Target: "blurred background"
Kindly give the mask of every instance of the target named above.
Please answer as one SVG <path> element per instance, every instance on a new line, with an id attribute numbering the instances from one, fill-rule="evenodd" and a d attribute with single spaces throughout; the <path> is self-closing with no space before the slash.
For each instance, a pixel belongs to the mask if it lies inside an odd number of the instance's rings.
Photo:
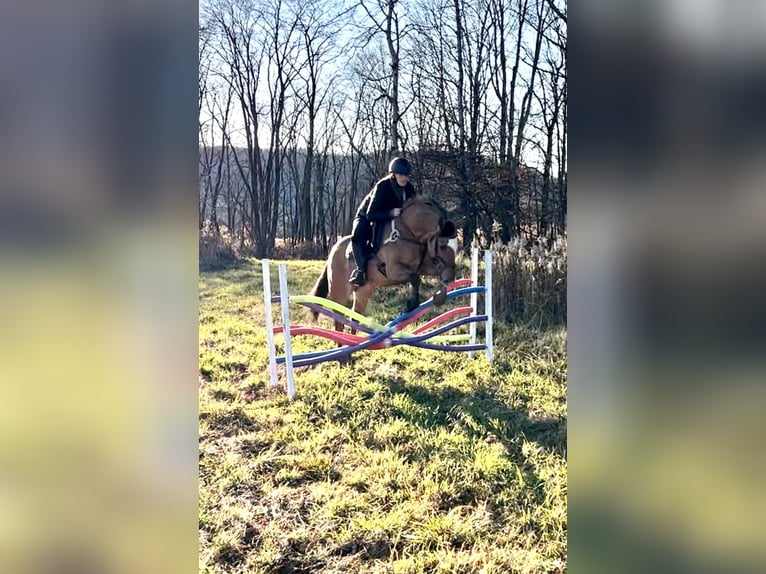
<path id="1" fill-rule="evenodd" d="M 175 1 L 104 3 L 92 1 L 26 3 L 13 0 L 0 6 L 0 415 L 0 572 L 187 572 L 196 570 L 197 473 L 196 312 L 196 218 L 193 194 L 184 198 L 196 185 L 196 7 Z"/>
<path id="2" fill-rule="evenodd" d="M 570 373 L 570 566 L 573 572 L 762 572 L 766 566 L 765 529 L 759 518 L 766 498 L 762 485 L 765 462 L 760 452 L 766 426 L 759 412 L 766 399 L 764 341 L 764 247 L 766 243 L 765 151 L 766 23 L 764 3 L 710 1 L 650 3 L 591 1 L 579 3 L 572 14 L 569 70 L 572 80 L 570 124 L 570 275 L 569 279 Z"/>
<path id="3" fill-rule="evenodd" d="M 172 0 L 102 4 L 91 1 L 22 3 L 15 0 L 0 6 L 0 492 L 0 569 L 4 572 L 182 572 L 195 570 L 197 517 L 197 348 L 198 182 L 197 101 L 198 15 L 194 7 Z M 571 264 L 568 307 L 570 336 L 571 568 L 574 572 L 761 572 L 766 566 L 760 511 L 763 507 L 764 369 L 764 171 L 766 71 L 766 9 L 762 3 L 710 1 L 651 3 L 586 0 L 573 12 L 567 62 L 573 85 L 568 125 L 571 192 L 568 217 Z"/>

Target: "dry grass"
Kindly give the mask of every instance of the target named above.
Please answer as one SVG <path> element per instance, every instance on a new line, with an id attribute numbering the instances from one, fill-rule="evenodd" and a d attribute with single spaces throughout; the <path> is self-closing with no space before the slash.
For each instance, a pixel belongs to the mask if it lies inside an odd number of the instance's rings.
<path id="1" fill-rule="evenodd" d="M 567 236 L 559 236 L 549 244 L 527 240 L 520 238 L 495 248 L 496 252 L 493 269 L 495 276 L 495 292 L 494 299 L 497 315 L 507 321 L 522 322 L 533 325 L 538 328 L 557 325 L 566 325 L 567 303 Z"/>
<path id="2" fill-rule="evenodd" d="M 199 240 L 199 267 L 200 271 L 211 271 L 224 268 L 236 263 L 238 259 L 238 253 L 233 238 L 228 235 L 225 231 L 220 234 L 215 233 L 211 228 L 206 228 L 200 231 Z"/>
<path id="3" fill-rule="evenodd" d="M 498 573 L 566 572 L 566 334 L 564 330 L 535 331 L 501 322 L 496 327 L 496 360 L 489 365 L 484 358 L 401 347 L 359 355 L 351 366 L 327 363 L 298 371 L 295 401 L 268 385 L 260 264 L 254 262 L 200 276 L 200 572 Z M 321 269 L 322 261 L 292 261 L 288 262 L 291 293 L 307 292 Z M 385 321 L 399 313 L 400 291 L 381 291 L 368 313 Z M 295 353 L 328 346 L 310 337 L 294 338 Z"/>

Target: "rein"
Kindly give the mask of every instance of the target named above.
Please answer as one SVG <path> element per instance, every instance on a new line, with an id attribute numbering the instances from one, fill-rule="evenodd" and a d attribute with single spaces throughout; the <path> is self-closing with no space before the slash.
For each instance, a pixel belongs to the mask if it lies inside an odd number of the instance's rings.
<path id="1" fill-rule="evenodd" d="M 391 220 L 391 231 L 388 238 L 384 241 L 384 245 L 392 242 L 403 241 L 413 243 L 427 248 L 428 242 L 426 241 L 420 241 L 413 239 L 414 235 L 401 217 L 401 216 Z M 408 235 L 413 237 L 406 237 L 402 235 L 396 227 L 396 219 L 400 219 L 400 224 L 406 231 Z"/>

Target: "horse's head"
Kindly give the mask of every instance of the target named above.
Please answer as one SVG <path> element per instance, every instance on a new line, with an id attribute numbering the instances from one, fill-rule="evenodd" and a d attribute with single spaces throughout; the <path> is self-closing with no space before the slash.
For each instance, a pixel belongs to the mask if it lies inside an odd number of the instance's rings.
<path id="1" fill-rule="evenodd" d="M 456 237 L 457 230 L 455 224 L 448 219 L 448 214 L 438 203 L 431 199 L 419 197 L 404 203 L 402 217 L 414 236 L 427 244 L 426 252 L 419 271 L 420 275 L 438 276 L 442 286 L 435 297 L 435 302 L 438 306 L 446 300 L 446 285 L 454 281 L 456 270 L 455 260 L 456 254 L 450 240 Z"/>
<path id="2" fill-rule="evenodd" d="M 454 223 L 450 221 L 446 221 L 442 226 L 439 235 L 432 238 L 429 242 L 427 251 L 421 271 L 422 275 L 438 276 L 442 285 L 445 286 L 454 280 L 456 271 L 456 236 Z"/>
<path id="3" fill-rule="evenodd" d="M 456 240 L 445 237 L 434 237 L 435 249 L 435 254 L 427 253 L 423 264 L 419 270 L 420 274 L 424 275 L 439 276 L 440 287 L 434 294 L 434 303 L 438 306 L 442 305 L 447 299 L 447 286 L 455 279 L 456 271 L 456 252 L 455 248 Z"/>
<path id="4" fill-rule="evenodd" d="M 454 280 L 456 271 L 456 253 L 451 241 L 446 238 L 439 238 L 438 242 L 435 266 L 438 268 L 442 268 L 439 274 L 440 282 L 444 285 L 450 283 Z"/>

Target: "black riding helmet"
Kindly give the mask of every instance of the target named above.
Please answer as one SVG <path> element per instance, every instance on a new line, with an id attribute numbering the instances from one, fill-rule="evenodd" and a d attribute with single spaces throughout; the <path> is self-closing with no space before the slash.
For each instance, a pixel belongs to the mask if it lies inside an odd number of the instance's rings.
<path id="1" fill-rule="evenodd" d="M 389 173 L 400 174 L 410 176 L 412 171 L 410 163 L 403 157 L 396 157 L 392 159 L 389 165 Z"/>

